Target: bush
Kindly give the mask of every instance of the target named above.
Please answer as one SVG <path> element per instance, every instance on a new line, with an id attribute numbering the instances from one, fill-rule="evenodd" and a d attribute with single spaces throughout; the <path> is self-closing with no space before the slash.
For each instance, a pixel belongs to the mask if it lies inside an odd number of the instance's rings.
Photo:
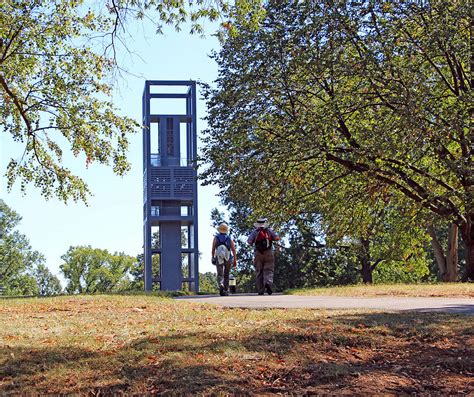
<path id="1" fill-rule="evenodd" d="M 415 265 L 411 263 L 403 262 L 387 261 L 379 263 L 373 273 L 373 279 L 374 283 L 386 284 L 397 283 L 415 283 L 432 281 L 436 281 L 434 276 L 430 272 L 429 268 L 427 264 L 419 264 Z"/>

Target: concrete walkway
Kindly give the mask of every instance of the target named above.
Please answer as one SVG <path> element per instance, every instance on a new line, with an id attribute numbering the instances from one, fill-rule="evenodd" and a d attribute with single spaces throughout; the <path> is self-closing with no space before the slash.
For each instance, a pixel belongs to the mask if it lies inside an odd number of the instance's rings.
<path id="1" fill-rule="evenodd" d="M 289 308 L 338 309 L 365 309 L 389 311 L 409 311 L 458 313 L 474 315 L 474 298 L 466 298 L 394 297 L 382 296 L 384 297 L 352 297 L 330 296 L 310 296 L 288 295 L 277 294 L 260 296 L 256 294 L 237 294 L 226 297 L 211 295 L 183 296 L 174 299 L 190 301 L 198 303 L 206 303 L 219 305 L 224 307 L 243 308 L 261 309 L 274 308 Z"/>

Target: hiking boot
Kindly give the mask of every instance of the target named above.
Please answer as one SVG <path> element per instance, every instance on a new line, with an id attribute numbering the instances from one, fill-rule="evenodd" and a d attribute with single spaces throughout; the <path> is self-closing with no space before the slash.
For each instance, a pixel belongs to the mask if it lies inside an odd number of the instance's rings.
<path id="1" fill-rule="evenodd" d="M 268 295 L 271 295 L 272 293 L 273 292 L 271 287 L 270 284 L 266 283 L 268 284 L 265 284 L 265 288 Z"/>
<path id="2" fill-rule="evenodd" d="M 221 285 L 220 284 L 219 289 L 220 296 L 225 296 L 225 290 L 223 285 Z"/>
<path id="3" fill-rule="evenodd" d="M 227 290 L 224 291 L 224 296 L 229 296 L 229 291 Z"/>

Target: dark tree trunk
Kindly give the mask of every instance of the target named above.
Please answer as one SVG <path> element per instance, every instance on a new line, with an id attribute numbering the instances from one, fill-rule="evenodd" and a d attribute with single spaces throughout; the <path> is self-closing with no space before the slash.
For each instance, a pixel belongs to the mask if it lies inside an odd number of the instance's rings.
<path id="1" fill-rule="evenodd" d="M 373 282 L 372 271 L 373 273 L 373 268 L 371 264 L 370 251 L 369 252 L 370 246 L 370 240 L 362 238 L 361 243 L 362 246 L 360 259 L 362 266 L 362 274 L 363 282 L 367 284 L 372 284 Z"/>
<path id="2" fill-rule="evenodd" d="M 458 248 L 459 250 L 458 235 L 459 229 L 456 224 L 452 223 L 449 227 L 448 238 L 448 242 L 446 264 L 446 282 L 456 282 L 458 278 Z"/>
<path id="3" fill-rule="evenodd" d="M 362 272 L 363 282 L 367 284 L 371 284 L 373 283 L 372 270 L 370 261 L 366 260 L 367 259 L 362 258 Z"/>
<path id="4" fill-rule="evenodd" d="M 462 238 L 465 248 L 465 261 L 466 259 L 465 269 L 463 277 L 463 281 L 474 281 L 474 229 L 473 225 L 474 221 L 474 214 L 472 214 L 468 217 L 468 221 L 461 225 L 461 234 Z"/>

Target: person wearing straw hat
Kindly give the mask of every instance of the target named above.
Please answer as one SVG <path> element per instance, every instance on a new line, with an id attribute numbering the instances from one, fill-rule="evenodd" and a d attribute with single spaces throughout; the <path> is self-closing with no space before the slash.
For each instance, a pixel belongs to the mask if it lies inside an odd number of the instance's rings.
<path id="1" fill-rule="evenodd" d="M 280 238 L 276 232 L 268 226 L 267 218 L 259 218 L 254 225 L 255 229 L 250 234 L 247 241 L 249 244 L 254 246 L 254 264 L 256 271 L 256 281 L 257 291 L 259 295 L 263 295 L 265 291 L 270 295 L 272 295 L 274 267 L 275 266 L 272 242 L 280 240 Z"/>
<path id="2" fill-rule="evenodd" d="M 216 266 L 217 274 L 217 279 L 220 295 L 225 296 L 229 295 L 229 277 L 231 265 L 236 267 L 237 263 L 235 246 L 233 241 L 228 234 L 229 230 L 229 225 L 225 222 L 220 222 L 217 228 L 218 233 L 214 237 L 212 245 L 212 251 L 211 255 L 212 259 L 212 263 Z"/>

